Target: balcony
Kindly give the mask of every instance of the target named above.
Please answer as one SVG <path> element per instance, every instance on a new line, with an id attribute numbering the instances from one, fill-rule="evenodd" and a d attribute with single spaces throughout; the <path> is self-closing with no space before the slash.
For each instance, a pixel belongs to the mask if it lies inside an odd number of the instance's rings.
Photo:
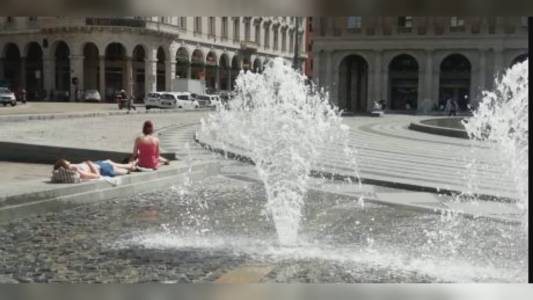
<path id="1" fill-rule="evenodd" d="M 142 28 L 146 27 L 146 21 L 141 19 L 121 18 L 86 18 L 86 25 L 91 26 L 112 26 L 129 27 Z"/>
<path id="2" fill-rule="evenodd" d="M 257 51 L 258 46 L 256 42 L 250 41 L 241 41 L 240 44 L 241 51 L 243 51 L 253 53 Z"/>

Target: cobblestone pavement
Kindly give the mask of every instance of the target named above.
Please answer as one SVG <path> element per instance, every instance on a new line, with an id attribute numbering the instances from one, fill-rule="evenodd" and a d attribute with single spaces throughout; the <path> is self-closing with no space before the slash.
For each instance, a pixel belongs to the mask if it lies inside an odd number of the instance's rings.
<path id="1" fill-rule="evenodd" d="M 358 117 L 346 117 L 345 121 L 352 129 L 352 143 L 358 148 L 358 159 L 360 172 L 363 177 L 407 184 L 462 190 L 465 186 L 465 167 L 470 147 L 467 140 L 434 135 L 408 130 L 407 126 L 411 120 L 425 117 L 387 115 L 382 118 Z M 194 142 L 193 137 L 200 119 L 209 113 L 205 111 L 198 112 L 158 113 L 67 119 L 39 120 L 12 123 L 0 123 L 0 140 L 105 150 L 130 151 L 135 137 L 140 133 L 142 124 L 147 119 L 154 120 L 164 151 L 174 151 L 181 160 L 220 160 L 221 156 L 204 149 Z M 507 205 L 503 203 L 468 206 L 451 202 L 450 198 L 430 193 L 406 193 L 402 190 L 366 185 L 364 191 L 366 198 L 381 199 L 388 203 L 406 204 L 429 209 L 442 208 L 454 208 L 473 215 L 501 216 L 507 219 L 515 219 L 521 216 L 514 205 Z M 506 191 L 499 172 L 492 170 L 482 181 L 488 188 L 499 192 Z M 324 159 L 325 163 L 338 172 L 342 172 L 344 168 L 343 162 L 336 159 L 335 148 L 330 146 Z M 354 195 L 355 188 L 343 185 L 331 185 L 323 187 L 332 191 Z M 234 176 L 255 177 L 253 168 L 247 168 Z"/>
<path id="2" fill-rule="evenodd" d="M 434 190 L 448 190 L 461 192 L 468 190 L 468 180 L 472 175 L 467 167 L 474 158 L 480 162 L 478 188 L 483 194 L 502 197 L 515 198 L 515 192 L 511 189 L 512 184 L 510 179 L 500 172 L 498 154 L 488 149 L 485 145 L 475 146 L 473 153 L 468 140 L 429 134 L 410 130 L 407 128 L 411 121 L 425 117 L 394 115 L 387 115 L 383 118 L 361 117 L 347 117 L 344 121 L 351 129 L 350 144 L 357 149 L 357 161 L 359 173 L 364 179 L 398 183 L 403 185 L 425 187 Z M 335 173 L 348 175 L 353 174 L 353 170 L 346 166 L 340 145 L 326 145 L 317 168 Z M 246 149 L 233 148 L 229 150 L 238 154 L 246 155 Z M 200 137 L 203 142 L 213 143 L 204 137 Z"/>
<path id="3" fill-rule="evenodd" d="M 9 115 L 41 114 L 62 113 L 85 112 L 110 111 L 119 111 L 117 104 L 111 103 L 87 103 L 83 102 L 79 103 L 65 102 L 28 102 L 25 104 L 18 102 L 16 107 L 6 106 L 0 106 L 0 116 Z"/>
<path id="4" fill-rule="evenodd" d="M 3 185 L 8 185 L 15 184 L 20 182 L 32 180 L 45 178 L 49 177 L 52 167 L 49 165 L 44 164 L 22 163 L 0 161 L 0 170 L 2 170 L 0 173 L 0 183 Z"/>
<path id="5" fill-rule="evenodd" d="M 207 115 L 205 111 L 190 112 L 162 113 L 149 113 L 125 115 L 63 119 L 37 120 L 10 123 L 6 122 L 0 122 L 0 140 L 5 141 L 47 145 L 104 150 L 131 151 L 135 137 L 141 134 L 142 127 L 144 120 L 153 120 L 157 131 L 170 125 L 175 126 L 186 124 L 196 124 L 202 116 Z"/>
<path id="6" fill-rule="evenodd" d="M 345 119 L 352 132 L 352 143 L 357 147 L 359 170 L 362 177 L 388 182 L 394 182 L 416 186 L 464 191 L 466 187 L 467 170 L 465 166 L 469 161 L 470 147 L 469 141 L 461 139 L 434 135 L 408 130 L 407 126 L 412 119 L 425 117 L 405 116 L 389 116 L 382 118 L 358 117 Z M 524 213 L 513 203 L 488 201 L 466 202 L 458 202 L 451 196 L 436 193 L 408 191 L 397 188 L 390 188 L 368 184 L 364 184 L 361 191 L 354 185 L 339 183 L 321 184 L 320 179 L 310 185 L 325 191 L 363 197 L 370 201 L 430 211 L 453 210 L 475 217 L 482 216 L 520 223 Z M 208 151 L 192 140 L 198 125 L 165 128 L 160 134 L 162 145 L 169 151 L 175 152 L 177 156 L 192 160 L 220 160 L 223 156 Z M 493 166 L 481 179 L 488 195 L 509 195 L 502 176 Z M 343 161 L 336 160 L 335 150 L 331 145 L 323 159 L 327 168 L 339 173 L 346 172 Z M 237 168 L 232 176 L 258 179 L 253 168 Z M 485 153 L 485 158 L 490 165 L 490 154 Z"/>

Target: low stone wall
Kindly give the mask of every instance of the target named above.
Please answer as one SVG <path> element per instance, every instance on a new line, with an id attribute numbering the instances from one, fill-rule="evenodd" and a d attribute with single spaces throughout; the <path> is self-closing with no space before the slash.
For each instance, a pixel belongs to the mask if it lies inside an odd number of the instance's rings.
<path id="1" fill-rule="evenodd" d="M 64 158 L 74 162 L 77 162 L 87 160 L 97 160 L 110 159 L 117 162 L 120 162 L 131 155 L 131 152 L 112 151 L 74 148 L 43 145 L 20 143 L 0 141 L 0 160 L 6 161 L 32 163 L 53 164 L 59 159 Z M 172 160 L 176 160 L 176 155 L 172 152 L 165 152 L 160 154 L 167 159 Z"/>
<path id="2" fill-rule="evenodd" d="M 410 123 L 408 129 L 413 130 L 433 134 L 441 135 L 446 136 L 458 138 L 468 139 L 468 133 L 464 130 L 445 127 L 429 125 L 422 122 L 424 121 L 419 121 Z"/>

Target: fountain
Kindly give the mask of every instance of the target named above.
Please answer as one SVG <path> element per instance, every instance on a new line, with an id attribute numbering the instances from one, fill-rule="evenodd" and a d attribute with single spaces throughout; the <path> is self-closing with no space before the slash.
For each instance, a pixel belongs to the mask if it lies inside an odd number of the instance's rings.
<path id="1" fill-rule="evenodd" d="M 203 121 L 197 135 L 213 147 L 248 156 L 256 166 L 231 160 L 217 159 L 217 174 L 198 174 L 192 171 L 191 145 L 186 145 L 188 171 L 182 184 L 169 189 L 89 204 L 72 209 L 19 220 L 0 227 L 0 283 L 5 273 L 19 281 L 58 282 L 197 282 L 216 281 L 225 274 L 259 265 L 265 272 L 259 282 L 360 283 L 367 282 L 525 282 L 527 278 L 527 236 L 520 226 L 488 218 L 468 218 L 455 212 L 441 214 L 382 205 L 358 198 L 363 189 L 359 180 L 344 187 L 358 191 L 352 195 L 320 190 L 321 179 L 309 176 L 326 172 L 323 157 L 330 156 L 346 161 L 346 168 L 337 171 L 349 172 L 357 179 L 356 151 L 348 146 L 349 130 L 342 123 L 339 110 L 329 104 L 327 94 L 303 83 L 306 79 L 277 58 L 261 74 L 241 73 L 237 80 L 237 97 L 228 103 L 218 103 L 216 112 Z M 527 135 L 527 102 L 524 103 L 524 65 L 510 71 L 493 96 L 489 92 L 467 126 L 475 142 L 491 144 L 511 166 L 501 170 L 515 170 L 517 189 L 522 196 L 527 196 Z M 327 144 L 335 144 L 326 151 Z M 337 181 L 328 184 L 342 184 Z"/>
<path id="2" fill-rule="evenodd" d="M 491 91 L 485 91 L 477 109 L 473 113 L 473 117 L 462 122 L 473 144 L 482 143 L 489 146 L 491 150 L 495 151 L 499 160 L 497 164 L 502 176 L 511 178 L 514 185 L 514 189 L 518 198 L 517 204 L 523 213 L 523 224 L 526 229 L 528 225 L 528 102 L 528 60 L 516 64 L 505 72 L 501 78 L 495 80 L 495 89 Z M 480 168 L 474 160 L 470 167 L 472 173 L 469 177 L 471 181 L 475 181 L 475 170 Z M 475 195 L 476 182 L 470 182 L 471 190 L 466 193 Z"/>
<path id="3" fill-rule="evenodd" d="M 296 243 L 304 197 L 311 172 L 319 163 L 320 157 L 324 155 L 324 145 L 339 144 L 340 156 L 344 157 L 354 171 L 353 175 L 357 177 L 355 158 L 355 151 L 348 146 L 348 127 L 342 124 L 341 111 L 330 105 L 328 96 L 311 85 L 307 85 L 305 77 L 294 70 L 280 58 L 276 58 L 261 74 L 248 72 L 240 74 L 236 82 L 237 97 L 227 105 L 217 105 L 217 113 L 210 115 L 208 121 L 202 121 L 202 126 L 199 134 L 212 140 L 215 146 L 226 148 L 230 145 L 238 145 L 245 150 L 255 164 L 258 173 L 265 186 L 268 201 L 266 207 L 267 211 L 272 217 L 278 233 L 279 241 L 283 246 Z"/>

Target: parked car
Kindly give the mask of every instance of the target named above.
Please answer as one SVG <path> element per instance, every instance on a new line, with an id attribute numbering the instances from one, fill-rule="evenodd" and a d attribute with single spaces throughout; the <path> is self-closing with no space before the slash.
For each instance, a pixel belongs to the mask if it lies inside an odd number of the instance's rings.
<path id="1" fill-rule="evenodd" d="M 64 90 L 56 90 L 54 91 L 53 92 L 53 99 L 57 101 L 70 101 L 70 91 Z"/>
<path id="2" fill-rule="evenodd" d="M 84 92 L 82 100 L 84 101 L 91 102 L 101 102 L 102 100 L 101 96 L 98 90 L 92 89 L 88 90 L 87 90 Z"/>
<path id="3" fill-rule="evenodd" d="M 193 108 L 197 108 L 200 106 L 197 100 L 194 98 L 193 93 L 185 92 L 177 92 L 175 93 L 171 93 L 176 96 L 177 103 L 177 107 L 180 108 L 186 108 L 190 109 Z"/>
<path id="4" fill-rule="evenodd" d="M 152 108 L 156 108 L 159 107 L 160 103 L 159 104 L 161 94 L 163 94 L 160 92 L 155 92 L 147 94 L 144 100 L 145 107 L 147 110 Z"/>
<path id="5" fill-rule="evenodd" d="M 0 102 L 5 106 L 8 104 L 12 105 L 10 106 L 15 106 L 17 103 L 15 95 L 9 88 L 4 87 L 0 87 Z"/>
<path id="6" fill-rule="evenodd" d="M 217 103 L 221 102 L 221 97 L 219 95 L 215 94 L 211 94 L 209 95 L 208 95 L 210 99 L 210 106 L 215 106 L 216 104 Z"/>
<path id="7" fill-rule="evenodd" d="M 211 106 L 211 98 L 209 95 L 197 94 L 191 94 L 198 103 L 200 107 L 204 107 Z"/>

